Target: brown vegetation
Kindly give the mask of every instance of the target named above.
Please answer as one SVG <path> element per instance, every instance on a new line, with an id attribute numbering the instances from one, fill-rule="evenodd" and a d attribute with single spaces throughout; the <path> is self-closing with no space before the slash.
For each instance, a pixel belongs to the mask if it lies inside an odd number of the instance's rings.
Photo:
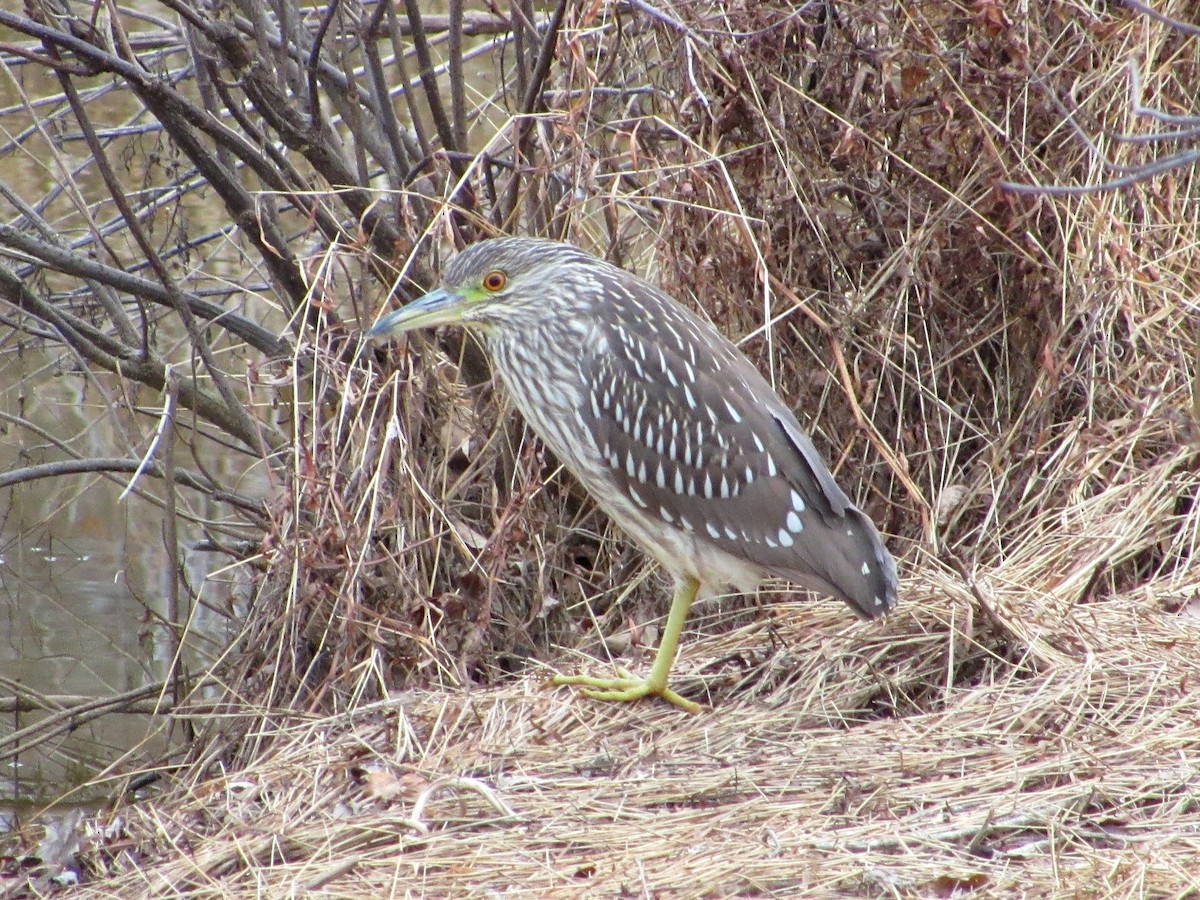
<path id="1" fill-rule="evenodd" d="M 218 704 L 159 795 L 117 807 L 84 842 L 83 864 L 96 894 L 277 895 L 313 887 L 341 896 L 461 896 L 513 890 L 539 896 L 900 895 L 1184 896 L 1200 872 L 1200 599 L 1196 361 L 1200 215 L 1194 168 L 1167 168 L 1117 191 L 1020 193 L 1003 185 L 1087 187 L 1180 150 L 1163 133 L 1197 128 L 1198 40 L 1172 24 L 1123 8 L 1041 3 L 1018 18 L 1003 5 L 635 2 L 475 11 L 466 28 L 352 3 L 334 7 L 329 30 L 295 12 L 291 62 L 260 20 L 193 19 L 186 4 L 168 3 L 188 25 L 105 44 L 82 19 L 0 20 L 45 43 L 16 49 L 64 75 L 58 111 L 87 121 L 70 84 L 112 72 L 155 117 L 183 184 L 219 196 L 256 283 L 242 308 L 226 255 L 204 256 L 182 218 L 155 222 L 155 241 L 121 238 L 152 260 L 187 237 L 189 265 L 158 266 L 150 288 L 92 272 L 86 313 L 8 277 L 0 287 L 14 322 L 125 378 L 162 388 L 137 315 L 163 303 L 196 362 L 175 393 L 195 433 L 213 426 L 270 464 L 277 488 L 265 503 L 233 503 L 253 552 L 213 539 L 261 567 L 235 643 L 207 676 L 205 701 Z M 504 410 L 474 346 L 453 333 L 382 351 L 358 346 L 357 331 L 385 304 L 427 286 L 450 246 L 496 230 L 562 236 L 648 276 L 734 334 L 805 418 L 840 478 L 889 535 L 903 572 L 902 608 L 878 625 L 854 624 L 841 608 L 779 591 L 699 607 L 676 667 L 677 689 L 711 707 L 695 719 L 654 703 L 619 709 L 543 689 L 544 670 L 611 653 L 641 661 L 667 597 L 659 577 Z M 0 234 L 9 259 L 26 253 L 59 277 L 86 277 L 16 232 L 38 230 L 29 216 Z M 192 50 L 198 120 L 160 79 L 181 41 Z M 457 77 L 480 32 L 506 82 L 497 89 Z M 427 74 L 396 102 L 416 125 L 398 125 L 383 89 Z M 105 302 L 106 290 L 129 291 L 143 308 Z M 428 52 L 451 62 L 440 80 L 425 70 Z M 228 318 L 205 314 L 206 290 Z M 1179 118 L 1135 114 L 1136 103 Z"/>

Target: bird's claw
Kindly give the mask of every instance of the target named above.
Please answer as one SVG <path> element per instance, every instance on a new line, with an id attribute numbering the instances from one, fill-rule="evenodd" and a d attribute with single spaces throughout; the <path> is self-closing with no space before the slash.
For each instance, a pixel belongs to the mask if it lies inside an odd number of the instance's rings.
<path id="1" fill-rule="evenodd" d="M 552 678 L 552 683 L 557 686 L 579 686 L 583 695 L 589 698 L 606 701 L 631 702 L 650 696 L 656 696 L 690 713 L 699 713 L 701 709 L 699 705 L 682 697 L 667 687 L 665 681 L 661 684 L 654 683 L 649 679 L 638 678 L 624 668 L 618 667 L 616 678 L 601 678 L 583 675 L 571 676 L 557 675 Z"/>

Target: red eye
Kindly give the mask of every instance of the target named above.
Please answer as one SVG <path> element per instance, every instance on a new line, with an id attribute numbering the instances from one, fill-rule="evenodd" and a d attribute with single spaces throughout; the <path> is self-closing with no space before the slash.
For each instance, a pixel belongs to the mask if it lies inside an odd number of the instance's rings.
<path id="1" fill-rule="evenodd" d="M 503 271 L 495 270 L 486 274 L 483 280 L 483 285 L 486 290 L 493 293 L 501 291 L 505 286 L 507 282 L 507 276 Z"/>

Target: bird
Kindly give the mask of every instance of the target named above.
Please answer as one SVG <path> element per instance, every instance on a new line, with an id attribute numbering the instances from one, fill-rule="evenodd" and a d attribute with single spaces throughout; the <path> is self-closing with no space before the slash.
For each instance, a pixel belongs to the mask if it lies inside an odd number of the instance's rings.
<path id="1" fill-rule="evenodd" d="M 574 686 L 589 698 L 621 702 L 656 696 L 694 714 L 701 707 L 667 687 L 690 606 L 698 599 L 730 588 L 750 593 L 766 578 L 775 577 L 844 601 L 862 620 L 878 619 L 898 604 L 898 569 L 873 521 L 844 493 L 794 414 L 742 352 L 712 325 L 652 284 L 569 243 L 530 237 L 494 237 L 470 244 L 447 263 L 439 288 L 380 318 L 366 334 L 376 341 L 415 329 L 455 323 L 476 335 L 524 420 L 618 526 L 674 577 L 673 599 L 649 675 L 641 678 L 618 666 L 615 676 L 555 675 L 552 684 Z"/>

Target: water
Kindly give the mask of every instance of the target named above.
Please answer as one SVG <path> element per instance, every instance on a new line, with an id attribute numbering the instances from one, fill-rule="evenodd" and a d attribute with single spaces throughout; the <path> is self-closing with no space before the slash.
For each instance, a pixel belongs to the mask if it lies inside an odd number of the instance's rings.
<path id="1" fill-rule="evenodd" d="M 5 680 L 0 697 L 13 695 L 12 682 L 38 694 L 111 695 L 164 677 L 166 670 L 154 648 L 153 632 L 146 629 L 148 607 L 136 597 L 163 597 L 162 590 L 146 590 L 155 570 L 165 571 L 165 552 L 131 546 L 128 515 L 114 509 L 118 532 L 113 539 L 73 535 L 58 522 L 4 536 L 4 552 L 0 562 L 0 676 Z M 145 716 L 107 716 L 8 760 L 2 770 L 6 781 L 0 785 L 0 800 L 15 806 L 47 803 L 84 781 L 126 747 L 132 747 L 144 740 L 151 723 Z M 7 712 L 0 736 L 7 736 L 48 716 L 45 712 Z M 77 800 L 95 799 L 86 793 Z"/>
<path id="2" fill-rule="evenodd" d="M 0 778 L 0 806 L 12 811 L 56 801 L 132 748 L 135 755 L 123 761 L 122 771 L 161 762 L 167 746 L 155 733 L 163 720 L 143 715 L 109 714 L 12 757 L 7 737 L 44 719 L 51 713 L 11 711 L 17 688 L 37 695 L 107 697 L 166 679 L 175 648 L 164 623 L 173 569 L 172 556 L 163 544 L 164 511 L 135 493 L 120 499 L 129 475 L 113 480 L 89 473 L 37 480 L 0 492 L 0 709 Z M 61 373 L 56 351 L 0 354 L 0 413 L 6 427 L 0 439 L 0 466 L 6 472 L 66 457 L 63 450 L 37 435 L 36 428 L 55 435 L 83 457 L 108 457 L 123 443 L 117 432 L 145 447 L 154 424 L 152 416 L 133 423 L 96 400 L 104 384 Z M 216 609 L 228 608 L 239 590 L 236 571 L 210 577 L 227 559 L 195 551 L 184 553 L 186 580 L 212 608 L 197 606 L 189 624 L 185 659 L 193 669 L 208 664 L 228 637 L 228 621 Z M 238 486 L 243 491 L 254 482 L 248 457 L 207 446 L 204 461 L 231 485 L 244 468 L 252 474 Z M 178 492 L 179 509 L 212 519 L 228 512 L 192 491 Z M 68 794 L 69 803 L 103 801 L 116 786 L 102 785 Z M 185 548 L 203 537 L 201 528 L 180 522 L 180 539 Z M 161 496 L 162 482 L 147 477 L 146 489 Z M 177 466 L 193 462 L 180 445 Z"/>
<path id="3" fill-rule="evenodd" d="M 68 804 L 103 802 L 118 790 L 117 780 L 75 790 L 118 760 L 121 773 L 162 764 L 169 749 L 157 732 L 163 718 L 114 712 L 12 755 L 11 735 L 49 718 L 51 712 L 11 712 L 15 693 L 107 697 L 165 680 L 175 648 L 164 622 L 177 555 L 164 547 L 163 509 L 136 493 L 120 499 L 130 475 L 83 474 L 41 479 L 0 490 L 0 816 L 33 810 L 64 797 Z M 61 346 L 0 324 L 0 472 L 73 458 L 140 458 L 151 444 L 164 396 L 105 374 L 83 374 L 81 362 Z M 74 125 L 64 125 L 53 148 L 36 136 L 0 157 L 0 181 L 36 204 L 87 156 Z M 57 79 L 45 68 L 11 59 L 0 88 L 6 134 L 20 134 L 30 127 L 23 100 L 58 94 Z M 196 552 L 183 553 L 187 584 L 214 610 L 229 609 L 244 590 L 239 571 L 224 572 L 228 557 Z M 260 497 L 267 495 L 254 459 L 204 440 L 196 450 L 205 468 L 227 488 Z M 191 672 L 206 667 L 229 639 L 227 618 L 199 604 L 188 622 L 185 659 Z M 110 156 L 148 188 L 173 175 L 154 136 L 116 140 L 109 147 Z M 179 540 L 184 549 L 205 538 L 204 530 L 184 517 L 236 524 L 227 509 L 183 487 L 175 493 L 180 510 Z M 235 243 L 208 249 L 203 272 L 225 283 L 243 284 L 247 269 Z M 88 106 L 99 127 L 121 125 L 139 109 L 128 90 L 112 90 Z M 77 239 L 89 230 L 69 194 L 60 194 L 42 213 L 66 241 Z M 227 224 L 227 218 L 213 199 L 188 197 L 176 214 L 202 234 Z M 99 222 L 115 211 L 94 167 L 72 175 Z M 180 327 L 170 316 L 157 326 L 158 352 L 187 354 Z M 78 281 L 43 274 L 36 290 L 77 289 Z M 118 234 L 107 238 L 124 260 L 137 260 L 137 249 Z M 178 441 L 175 462 L 182 469 L 198 470 L 190 448 Z M 143 478 L 146 491 L 161 498 L 164 488 L 159 479 Z M 19 221 L 12 205 L 4 203 L 5 221 Z M 188 591 L 181 588 L 182 618 L 189 613 Z M 20 257 L 5 256 L 4 265 L 19 266 Z M 47 116 L 50 107 L 37 107 L 38 116 Z M 236 357 L 223 357 L 236 372 Z"/>

